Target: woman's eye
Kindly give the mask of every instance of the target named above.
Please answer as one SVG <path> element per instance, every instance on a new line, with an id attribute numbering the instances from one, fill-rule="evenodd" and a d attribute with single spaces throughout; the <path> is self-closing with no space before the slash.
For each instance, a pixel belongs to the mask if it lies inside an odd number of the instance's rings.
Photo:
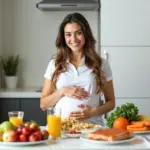
<path id="1" fill-rule="evenodd" d="M 72 35 L 70 34 L 65 34 L 66 37 L 70 37 Z"/>
<path id="2" fill-rule="evenodd" d="M 83 33 L 81 32 L 77 32 L 77 35 L 81 35 Z"/>

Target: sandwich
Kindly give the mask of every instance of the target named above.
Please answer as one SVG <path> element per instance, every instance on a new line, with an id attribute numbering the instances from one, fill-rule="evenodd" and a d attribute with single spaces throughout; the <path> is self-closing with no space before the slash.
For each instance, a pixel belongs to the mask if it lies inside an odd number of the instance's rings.
<path id="1" fill-rule="evenodd" d="M 121 129 L 110 128 L 106 128 L 104 129 L 100 129 L 95 131 L 88 134 L 88 139 L 97 140 L 112 141 L 123 140 L 128 139 L 132 137 L 133 137 L 133 133 L 129 131 Z"/>

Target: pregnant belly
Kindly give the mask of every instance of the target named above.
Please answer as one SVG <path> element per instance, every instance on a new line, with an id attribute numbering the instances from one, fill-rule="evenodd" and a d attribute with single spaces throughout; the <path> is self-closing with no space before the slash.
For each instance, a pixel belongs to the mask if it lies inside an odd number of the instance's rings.
<path id="1" fill-rule="evenodd" d="M 72 111 L 74 111 L 82 110 L 82 108 L 79 108 L 78 105 L 80 104 L 84 104 L 84 102 L 80 100 L 75 99 L 67 97 L 62 97 L 64 98 L 61 98 L 58 102 L 55 107 L 57 108 L 55 109 L 60 108 L 61 110 L 61 114 L 62 118 L 70 117 L 69 116 Z"/>

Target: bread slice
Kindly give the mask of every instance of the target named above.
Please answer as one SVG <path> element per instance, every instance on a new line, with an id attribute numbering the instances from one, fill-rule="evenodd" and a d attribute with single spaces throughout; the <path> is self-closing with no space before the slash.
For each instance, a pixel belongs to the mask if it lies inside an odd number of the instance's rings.
<path id="1" fill-rule="evenodd" d="M 100 129 L 95 131 L 88 134 L 88 139 L 99 140 L 110 141 L 123 140 L 131 138 L 133 136 L 132 132 L 126 130 L 118 129 L 110 128 L 112 129 L 108 128 L 104 128 L 106 129 Z"/>

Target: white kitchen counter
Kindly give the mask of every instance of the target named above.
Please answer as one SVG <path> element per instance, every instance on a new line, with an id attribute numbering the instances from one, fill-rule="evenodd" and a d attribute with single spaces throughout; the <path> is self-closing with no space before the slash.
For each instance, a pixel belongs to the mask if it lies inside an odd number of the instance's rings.
<path id="1" fill-rule="evenodd" d="M 41 94 L 41 92 L 35 92 L 40 88 L 38 87 L 26 87 L 24 88 L 11 89 L 1 88 L 0 91 L 0 98 L 40 98 Z"/>
<path id="2" fill-rule="evenodd" d="M 116 149 L 120 150 L 124 149 L 127 150 L 134 150 L 136 149 L 141 150 L 146 149 L 150 149 L 150 145 L 147 145 L 147 143 L 143 143 L 145 142 L 140 138 L 137 138 L 137 139 L 131 142 L 122 144 L 115 145 L 111 145 L 93 144 L 93 143 L 91 144 L 86 142 L 79 139 L 73 139 L 69 138 L 67 139 L 63 139 L 56 141 L 50 141 L 46 144 L 37 145 L 33 146 L 26 146 L 18 147 L 20 146 L 14 147 L 5 147 L 0 145 L 0 149 L 7 149 L 18 150 L 22 149 L 31 150 L 37 149 L 35 150 L 48 150 L 53 149 L 58 150 L 62 150 L 71 149 L 69 150 L 78 149 L 76 150 L 83 149 L 92 150 L 97 149 L 101 150 L 100 149 L 104 150 L 108 149 L 109 150 L 113 149 L 116 150 Z"/>

